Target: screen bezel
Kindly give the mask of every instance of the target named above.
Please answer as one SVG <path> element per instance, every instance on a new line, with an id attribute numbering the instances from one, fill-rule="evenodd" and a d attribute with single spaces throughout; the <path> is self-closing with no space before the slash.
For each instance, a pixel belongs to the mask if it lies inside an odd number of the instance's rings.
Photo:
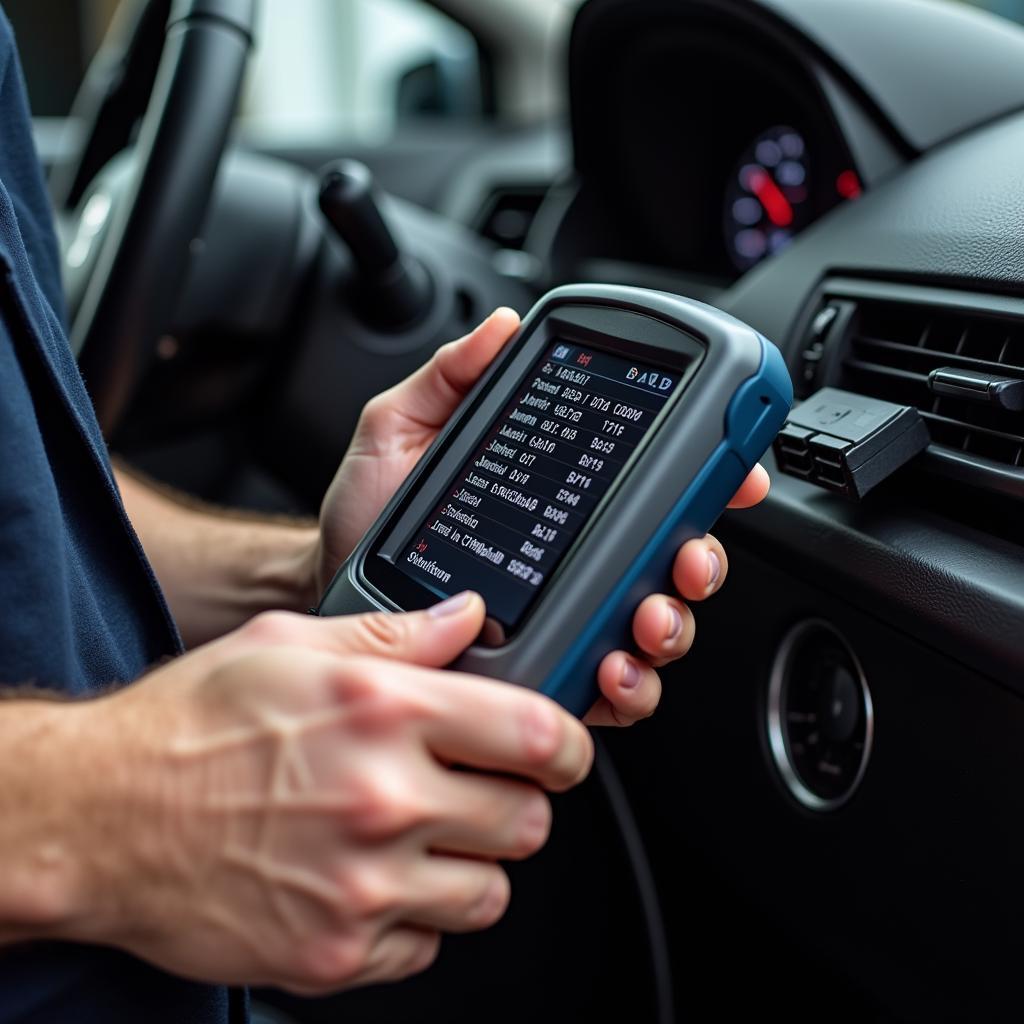
<path id="1" fill-rule="evenodd" d="M 497 647 L 523 631 L 549 587 L 572 563 L 575 554 L 609 503 L 627 482 L 636 465 L 689 386 L 706 353 L 706 345 L 699 337 L 648 315 L 587 305 L 554 309 L 519 339 L 506 364 L 496 373 L 440 447 L 417 473 L 416 481 L 394 509 L 368 549 L 359 567 L 361 578 L 394 608 L 409 611 L 430 607 L 447 596 L 404 573 L 386 556 L 403 548 L 421 528 L 442 493 L 456 481 L 460 470 L 516 391 L 523 386 L 546 349 L 556 341 L 564 341 L 633 360 L 650 368 L 667 370 L 680 375 L 678 385 L 591 514 L 511 629 L 492 619 L 480 641 Z M 615 334 L 594 327 L 588 320 L 614 326 Z M 424 486 L 436 479 L 444 479 L 444 487 Z M 600 316 L 586 317 L 588 310 Z"/>

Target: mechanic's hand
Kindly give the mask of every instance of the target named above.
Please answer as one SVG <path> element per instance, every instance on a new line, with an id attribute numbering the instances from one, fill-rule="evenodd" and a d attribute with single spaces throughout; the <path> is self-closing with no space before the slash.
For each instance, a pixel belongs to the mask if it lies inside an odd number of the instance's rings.
<path id="1" fill-rule="evenodd" d="M 712 534 L 684 544 L 677 553 L 672 569 L 672 578 L 678 595 L 649 595 L 639 606 L 633 618 L 633 634 L 638 653 L 614 652 L 605 657 L 598 669 L 598 682 L 602 695 L 585 718 L 586 724 L 627 726 L 654 713 L 660 700 L 662 686 L 656 669 L 684 656 L 692 645 L 695 633 L 694 617 L 687 603 L 703 600 L 720 590 L 728 573 L 728 560 L 723 546 Z M 767 472 L 759 464 L 749 475 L 729 504 L 729 508 L 747 508 L 758 504 L 767 494 L 770 482 Z"/>
<path id="2" fill-rule="evenodd" d="M 236 632 L 164 666 L 125 691 L 74 707 L 82 743 L 102 757 L 80 812 L 84 905 L 66 939 L 119 946 L 173 973 L 216 983 L 273 985 L 308 994 L 403 977 L 426 967 L 436 955 L 440 933 L 486 928 L 501 917 L 509 900 L 509 881 L 496 859 L 522 858 L 540 849 L 548 835 L 551 811 L 543 790 L 565 790 L 584 779 L 594 754 L 589 734 L 579 722 L 540 694 L 507 684 L 436 669 L 454 659 L 477 635 L 485 618 L 482 600 L 464 593 L 426 612 L 324 619 L 281 613 L 264 614 Z"/>
<path id="3" fill-rule="evenodd" d="M 408 378 L 371 399 L 363 408 L 354 436 L 322 503 L 320 516 L 321 540 L 317 587 L 321 594 L 341 563 L 347 558 L 481 375 L 518 328 L 521 318 L 511 309 L 499 308 L 468 336 L 439 348 L 432 359 Z"/>
<path id="4" fill-rule="evenodd" d="M 316 588 L 320 594 L 338 567 L 352 550 L 498 352 L 520 326 L 517 313 L 502 307 L 465 338 L 442 347 L 426 365 L 404 381 L 375 397 L 365 406 L 352 441 L 322 505 Z M 589 724 L 628 725 L 654 712 L 662 691 L 656 668 L 685 655 L 694 638 L 694 619 L 685 601 L 699 601 L 717 591 L 726 579 L 728 564 L 723 547 L 710 535 L 687 543 L 677 554 L 672 576 L 679 596 L 652 595 L 641 604 L 634 619 L 634 635 L 639 655 L 615 651 L 601 665 L 597 679 L 603 696 L 584 720 Z M 769 474 L 758 465 L 738 491 L 729 507 L 740 508 L 754 506 L 768 494 Z"/>

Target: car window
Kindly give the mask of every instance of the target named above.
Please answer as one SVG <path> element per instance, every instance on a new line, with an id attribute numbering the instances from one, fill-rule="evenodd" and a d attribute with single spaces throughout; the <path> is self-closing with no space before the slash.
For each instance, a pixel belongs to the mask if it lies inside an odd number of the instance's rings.
<path id="1" fill-rule="evenodd" d="M 323 135 L 374 143 L 388 139 L 403 122 L 427 119 L 462 120 L 481 118 L 484 111 L 481 60 L 472 34 L 424 0 L 264 0 L 257 48 L 241 110 L 247 130 L 287 138 Z"/>
<path id="2" fill-rule="evenodd" d="M 1018 22 L 1024 22 L 1024 0 L 960 0 L 960 2 L 967 3 Z"/>
<path id="3" fill-rule="evenodd" d="M 487 67 L 471 33 L 426 0 L 262 0 L 260 39 L 241 112 L 252 131 L 286 137 L 327 131 L 361 140 L 385 141 L 402 122 L 426 119 L 460 121 L 487 116 Z M 64 116 L 120 0 L 3 0 L 3 6 L 16 31 L 34 115 L 45 117 Z M 1024 0 L 955 0 L 1023 23 Z M 581 0 L 547 0 L 551 5 L 574 9 Z"/>
<path id="4" fill-rule="evenodd" d="M 466 29 L 425 0 L 262 0 L 256 49 L 240 111 L 248 129 L 287 137 L 323 133 L 366 141 L 386 140 L 404 120 L 467 120 L 484 116 L 483 64 L 474 38 Z M 34 115 L 45 117 L 67 114 L 84 72 L 97 49 L 119 3 L 113 0 L 5 0 L 4 7 L 14 27 L 22 56 Z"/>

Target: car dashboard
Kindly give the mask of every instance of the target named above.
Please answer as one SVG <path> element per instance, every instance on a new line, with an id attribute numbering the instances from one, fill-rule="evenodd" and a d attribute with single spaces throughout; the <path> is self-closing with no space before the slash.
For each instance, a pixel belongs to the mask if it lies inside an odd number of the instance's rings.
<path id="1" fill-rule="evenodd" d="M 750 1012 L 757 998 L 729 989 L 738 961 L 752 990 L 773 992 L 791 1019 L 1003 1020 L 1016 996 L 1012 955 L 1024 908 L 1013 865 L 1024 853 L 1021 734 L 1024 724 L 1024 552 L 1019 525 L 1024 489 L 1024 419 L 975 401 L 942 398 L 928 387 L 931 372 L 947 368 L 1024 380 L 1024 183 L 1018 158 L 1024 144 L 1024 32 L 1015 26 L 947 4 L 766 0 L 762 3 L 591 0 L 574 26 L 571 74 L 575 175 L 556 200 L 559 214 L 534 232 L 535 254 L 556 280 L 603 275 L 702 296 L 758 327 L 784 349 L 800 398 L 827 384 L 913 406 L 928 425 L 932 443 L 920 458 L 858 504 L 774 471 L 772 492 L 761 510 L 727 515 L 719 527 L 734 565 L 727 593 L 697 611 L 699 641 L 684 665 L 666 672 L 665 708 L 646 728 L 611 742 L 655 866 L 683 1007 Z M 850 711 L 850 730 L 828 729 L 827 707 Z"/>
<path id="2" fill-rule="evenodd" d="M 606 63 L 588 47 L 587 63 L 577 69 L 577 89 L 586 91 L 587 102 L 576 107 L 574 126 L 577 166 L 599 214 L 586 217 L 596 244 L 588 244 L 588 256 L 661 265 L 730 282 L 767 257 L 783 250 L 795 236 L 839 203 L 856 197 L 861 191 L 860 174 L 823 84 L 809 69 L 777 43 L 720 14 L 681 23 L 678 17 L 635 19 L 614 34 L 620 59 Z M 596 75 L 590 62 L 604 64 Z"/>

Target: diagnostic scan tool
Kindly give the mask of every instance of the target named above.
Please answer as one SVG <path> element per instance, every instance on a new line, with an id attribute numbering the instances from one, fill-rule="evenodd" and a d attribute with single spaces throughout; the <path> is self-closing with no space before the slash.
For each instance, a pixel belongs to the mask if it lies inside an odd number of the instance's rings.
<path id="1" fill-rule="evenodd" d="M 670 294 L 627 287 L 580 285 L 556 289 L 541 300 L 463 403 L 333 580 L 317 611 L 323 615 L 421 609 L 468 588 L 484 597 L 488 616 L 483 633 L 453 668 L 533 687 L 581 716 L 595 699 L 597 665 L 612 649 L 631 649 L 633 613 L 643 597 L 671 586 L 671 568 L 678 546 L 707 532 L 784 423 L 792 401 L 792 385 L 780 352 L 750 327 L 710 306 Z"/>

